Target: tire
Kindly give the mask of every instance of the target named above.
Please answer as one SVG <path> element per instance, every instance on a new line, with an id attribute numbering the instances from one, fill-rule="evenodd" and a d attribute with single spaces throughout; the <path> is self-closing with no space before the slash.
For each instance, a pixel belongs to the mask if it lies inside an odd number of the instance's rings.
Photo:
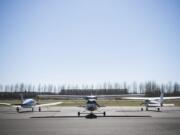
<path id="1" fill-rule="evenodd" d="M 39 112 L 41 112 L 41 108 L 39 106 Z"/>
<path id="2" fill-rule="evenodd" d="M 158 113 L 160 110 L 159 106 L 157 109 Z"/>
<path id="3" fill-rule="evenodd" d="M 105 117 L 106 116 L 106 112 L 103 112 L 103 116 Z"/>
<path id="4" fill-rule="evenodd" d="M 78 112 L 78 117 L 80 117 L 80 112 Z"/>
<path id="5" fill-rule="evenodd" d="M 16 110 L 19 114 L 20 109 L 18 106 L 16 109 Z"/>

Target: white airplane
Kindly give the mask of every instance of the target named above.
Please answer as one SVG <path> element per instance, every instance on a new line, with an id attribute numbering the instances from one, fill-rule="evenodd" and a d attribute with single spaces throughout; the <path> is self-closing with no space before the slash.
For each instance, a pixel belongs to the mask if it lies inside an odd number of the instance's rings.
<path id="1" fill-rule="evenodd" d="M 61 102 L 57 102 L 42 104 L 38 104 L 36 100 L 31 98 L 25 99 L 24 100 L 22 94 L 21 97 L 21 104 L 16 104 L 4 103 L 0 103 L 0 105 L 3 105 L 15 107 L 17 112 L 20 112 L 21 109 L 26 108 L 31 108 L 33 113 L 35 107 L 36 108 L 37 107 L 40 113 L 41 109 L 41 107 L 50 106 L 52 106 L 57 105 L 63 103 Z"/>
<path id="2" fill-rule="evenodd" d="M 122 99 L 137 100 L 144 100 L 143 103 L 146 109 L 147 112 L 149 109 L 150 108 L 154 108 L 158 111 L 160 111 L 160 108 L 164 106 L 163 101 L 164 103 L 164 99 L 165 100 L 180 99 L 180 97 L 164 97 L 164 93 L 162 91 L 160 97 L 122 97 Z M 143 107 L 142 106 L 141 111 L 143 111 Z"/>
<path id="3" fill-rule="evenodd" d="M 87 100 L 86 105 L 84 106 L 86 110 L 82 112 L 78 112 L 78 116 L 79 118 L 80 114 L 90 114 L 88 116 L 92 117 L 96 117 L 95 114 L 103 114 L 104 118 L 106 116 L 106 112 L 104 111 L 105 112 L 101 112 L 99 111 L 98 113 L 96 112 L 97 113 L 93 112 L 97 110 L 101 107 L 103 106 L 101 106 L 96 102 L 97 98 L 97 96 L 91 95 L 92 96 L 87 96 L 83 98 L 86 100 Z M 89 111 L 91 113 L 86 113 L 85 111 Z"/>

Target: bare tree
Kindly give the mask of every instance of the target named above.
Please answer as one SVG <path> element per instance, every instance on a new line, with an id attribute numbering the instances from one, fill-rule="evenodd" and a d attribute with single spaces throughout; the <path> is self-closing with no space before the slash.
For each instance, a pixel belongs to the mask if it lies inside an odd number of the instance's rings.
<path id="1" fill-rule="evenodd" d="M 41 89 L 41 84 L 39 84 L 38 87 L 38 91 L 40 94 L 42 87 Z"/>
<path id="2" fill-rule="evenodd" d="M 20 92 L 24 92 L 25 90 L 25 88 L 24 83 L 21 83 L 20 86 Z"/>
<path id="3" fill-rule="evenodd" d="M 0 84 L 0 89 L 1 93 L 3 90 L 3 86 L 4 85 Z"/>
<path id="4" fill-rule="evenodd" d="M 133 93 L 136 94 L 137 92 L 137 84 L 134 80 L 133 85 Z"/>
<path id="5" fill-rule="evenodd" d="M 174 84 L 173 88 L 174 86 L 173 90 L 174 88 L 173 93 L 175 95 L 179 95 L 180 93 L 180 87 L 178 83 L 174 83 Z"/>

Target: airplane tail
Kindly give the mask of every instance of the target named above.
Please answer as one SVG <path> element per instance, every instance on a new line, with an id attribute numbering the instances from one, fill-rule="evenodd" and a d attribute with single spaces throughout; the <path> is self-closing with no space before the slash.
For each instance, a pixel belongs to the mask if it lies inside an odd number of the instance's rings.
<path id="1" fill-rule="evenodd" d="M 20 94 L 21 100 L 21 104 L 22 104 L 24 100 L 23 95 L 24 94 Z"/>
<path id="2" fill-rule="evenodd" d="M 160 99 L 160 103 L 162 107 L 163 105 L 164 95 L 163 91 L 161 91 Z"/>
<path id="3" fill-rule="evenodd" d="M 91 92 L 91 97 L 93 94 L 92 93 L 92 89 Z"/>

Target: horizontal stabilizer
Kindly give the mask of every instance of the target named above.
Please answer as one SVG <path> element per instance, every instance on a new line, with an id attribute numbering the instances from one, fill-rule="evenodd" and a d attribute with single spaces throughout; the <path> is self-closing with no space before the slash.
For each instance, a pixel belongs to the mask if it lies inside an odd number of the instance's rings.
<path id="1" fill-rule="evenodd" d="M 175 104 L 163 104 L 164 107 L 171 107 L 175 106 Z"/>

